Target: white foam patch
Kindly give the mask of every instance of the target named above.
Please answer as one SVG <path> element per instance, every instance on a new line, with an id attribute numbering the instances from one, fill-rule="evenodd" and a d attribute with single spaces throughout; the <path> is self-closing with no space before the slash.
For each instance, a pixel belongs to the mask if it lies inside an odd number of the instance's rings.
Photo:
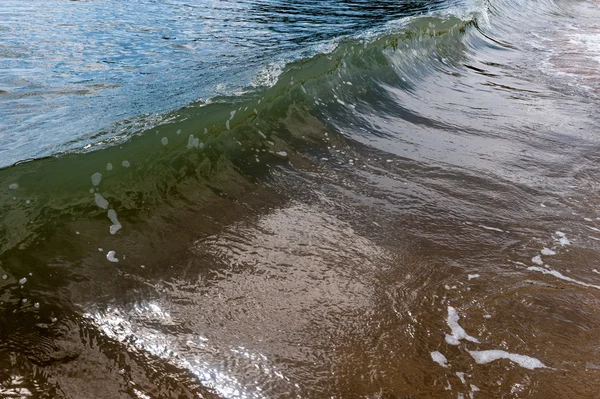
<path id="1" fill-rule="evenodd" d="M 109 219 L 110 219 L 113 224 L 110 226 L 109 230 L 111 235 L 113 235 L 117 233 L 122 227 L 122 226 L 119 221 L 118 221 L 116 212 L 112 209 L 109 209 L 107 215 Z"/>
<path id="2" fill-rule="evenodd" d="M 115 251 L 111 250 L 107 253 L 106 257 L 108 261 L 115 263 L 119 262 L 119 260 L 115 257 L 116 253 Z"/>
<path id="3" fill-rule="evenodd" d="M 570 241 L 569 241 L 564 233 L 560 231 L 556 231 L 555 233 L 558 237 L 558 241 L 561 246 L 563 246 L 570 245 Z"/>
<path id="4" fill-rule="evenodd" d="M 258 132 L 260 136 L 264 138 L 265 139 L 267 138 L 265 134 L 259 130 Z"/>
<path id="5" fill-rule="evenodd" d="M 188 141 L 187 148 L 190 149 L 194 148 L 198 148 L 200 143 L 199 142 L 199 138 L 195 138 L 193 134 L 191 134 L 188 139 Z"/>
<path id="6" fill-rule="evenodd" d="M 463 384 L 466 384 L 465 375 L 465 373 L 463 372 L 456 372 L 457 377 L 460 379 Z"/>
<path id="7" fill-rule="evenodd" d="M 449 367 L 448 366 L 447 363 L 447 359 L 442 353 L 438 351 L 435 351 L 430 353 L 432 360 L 437 363 L 441 366 L 445 368 Z"/>
<path id="8" fill-rule="evenodd" d="M 542 265 L 544 264 L 542 259 L 540 255 L 536 255 L 538 256 L 534 256 L 531 260 L 531 262 L 538 265 Z"/>
<path id="9" fill-rule="evenodd" d="M 102 174 L 98 172 L 95 172 L 91 177 L 92 184 L 95 186 L 98 186 L 101 181 L 102 177 Z"/>
<path id="10" fill-rule="evenodd" d="M 286 63 L 282 60 L 281 62 L 273 63 L 266 66 L 260 71 L 255 76 L 251 85 L 257 87 L 270 87 L 274 85 L 277 81 Z M 258 102 L 260 105 L 260 100 Z"/>
<path id="11" fill-rule="evenodd" d="M 230 130 L 230 122 L 228 119 L 226 122 L 226 126 L 227 130 Z"/>
<path id="12" fill-rule="evenodd" d="M 124 160 L 121 164 L 123 167 L 128 168 L 131 166 L 130 162 L 128 160 Z"/>
<path id="13" fill-rule="evenodd" d="M 598 270 L 594 269 L 592 269 L 593 272 L 599 274 L 600 274 L 600 272 Z"/>
<path id="14" fill-rule="evenodd" d="M 565 276 L 558 271 L 534 266 L 528 267 L 528 270 L 540 272 L 544 274 L 551 275 L 559 279 L 577 284 L 583 286 L 593 288 L 600 289 L 600 286 L 590 284 Z"/>
<path id="15" fill-rule="evenodd" d="M 137 389 L 133 388 L 133 391 L 138 398 L 141 399 L 150 399 L 152 398 L 141 391 Z"/>
<path id="16" fill-rule="evenodd" d="M 288 154 L 286 153 L 288 152 L 282 151 L 278 152 L 276 154 L 282 157 L 287 157 Z"/>
<path id="17" fill-rule="evenodd" d="M 168 139 L 167 137 L 163 137 L 161 140 L 162 145 L 164 146 L 168 145 Z"/>
<path id="18" fill-rule="evenodd" d="M 482 225 L 480 225 L 478 226 L 484 229 L 494 231 L 501 232 L 505 233 L 503 232 L 505 231 L 498 228 Z"/>
<path id="19" fill-rule="evenodd" d="M 553 250 L 548 248 L 544 248 L 541 250 L 541 254 L 547 256 L 551 256 L 556 255 L 556 252 Z"/>
<path id="20" fill-rule="evenodd" d="M 96 193 L 94 194 L 96 205 L 103 209 L 108 209 L 109 202 L 100 194 L 99 193 Z"/>
<path id="21" fill-rule="evenodd" d="M 481 276 L 478 274 L 468 274 L 468 280 L 475 279 L 475 278 L 479 278 Z"/>
<path id="22" fill-rule="evenodd" d="M 451 335 L 446 334 L 445 339 L 448 344 L 453 345 L 458 345 L 461 339 L 465 339 L 472 342 L 479 343 L 481 342 L 478 339 L 468 335 L 464 329 L 458 324 L 460 318 L 456 310 L 452 306 L 448 306 L 448 312 L 447 323 L 451 330 Z"/>
<path id="23" fill-rule="evenodd" d="M 499 359 L 508 359 L 524 368 L 532 370 L 538 368 L 547 368 L 542 362 L 535 358 L 523 355 L 515 354 L 500 350 L 486 350 L 484 351 L 469 351 L 469 353 L 478 364 L 486 364 Z"/>
<path id="24" fill-rule="evenodd" d="M 112 163 L 107 163 L 106 168 L 107 171 L 111 171 L 113 168 L 113 167 Z"/>
<path id="25" fill-rule="evenodd" d="M 14 190 L 18 189 L 19 185 L 17 183 L 13 183 L 9 185 L 9 189 Z"/>

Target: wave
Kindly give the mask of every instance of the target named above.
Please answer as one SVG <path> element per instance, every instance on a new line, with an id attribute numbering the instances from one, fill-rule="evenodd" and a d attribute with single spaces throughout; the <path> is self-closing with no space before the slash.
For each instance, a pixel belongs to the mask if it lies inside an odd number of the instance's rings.
<path id="1" fill-rule="evenodd" d="M 344 39 L 331 51 L 289 64 L 283 69 L 275 84 L 262 90 L 248 91 L 232 97 L 217 97 L 205 102 L 198 102 L 163 116 L 158 126 L 138 132 L 134 138 L 124 134 L 88 147 L 88 153 L 69 153 L 18 164 L 0 171 L 0 211 L 6 216 L 0 224 L 0 252 L 28 245 L 39 237 L 39 231 L 58 222 L 74 223 L 78 220 L 107 220 L 107 208 L 116 210 L 125 227 L 127 219 L 150 207 L 173 206 L 179 201 L 194 202 L 192 198 L 213 195 L 249 177 L 265 177 L 274 165 L 299 165 L 325 158 L 334 136 L 369 143 L 396 133 L 384 125 L 399 119 L 419 128 L 430 127 L 443 131 L 454 131 L 459 128 L 474 129 L 460 124 L 427 107 L 441 100 L 423 84 L 425 77 L 461 76 L 466 69 L 486 76 L 485 68 L 472 65 L 473 54 L 485 53 L 486 49 L 512 51 L 515 47 L 481 27 L 482 11 L 478 10 L 466 18 L 459 18 L 445 11 L 445 15 L 405 18 L 395 23 L 395 32 L 388 31 L 369 38 Z M 511 7 L 517 2 L 508 0 L 502 8 L 511 11 L 501 19 L 503 27 L 519 13 Z M 527 6 L 531 9 L 541 6 L 554 13 L 557 9 L 556 2 L 543 1 Z M 485 10 L 498 19 L 498 4 L 486 6 Z M 94 185 L 91 176 L 102 175 L 100 184 Z M 98 207 L 98 195 L 109 203 Z"/>

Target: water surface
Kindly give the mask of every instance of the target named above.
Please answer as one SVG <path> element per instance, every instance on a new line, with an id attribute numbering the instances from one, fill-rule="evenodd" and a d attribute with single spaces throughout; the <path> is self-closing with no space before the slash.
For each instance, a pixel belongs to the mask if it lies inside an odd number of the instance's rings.
<path id="1" fill-rule="evenodd" d="M 47 8 L 9 2 L 3 12 L 3 50 L 1 103 L 2 165 L 35 158 L 0 170 L 0 396 L 13 397 L 72 398 L 291 397 L 326 398 L 592 398 L 599 390 L 600 221 L 598 192 L 600 9 L 590 2 L 497 0 L 483 3 L 321 2 L 142 2 L 125 5 L 106 1 L 47 2 Z M 109 82 L 114 85 L 81 95 L 68 90 Z M 83 71 L 99 59 L 113 60 L 102 69 Z M 52 74 L 51 58 L 64 63 Z M 76 83 L 80 72 L 94 83 Z"/>

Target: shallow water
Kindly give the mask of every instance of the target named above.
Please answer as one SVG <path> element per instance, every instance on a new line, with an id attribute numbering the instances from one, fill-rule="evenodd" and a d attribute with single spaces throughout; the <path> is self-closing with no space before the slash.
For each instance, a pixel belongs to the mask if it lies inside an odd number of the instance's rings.
<path id="1" fill-rule="evenodd" d="M 596 3 L 503 0 L 486 3 L 397 5 L 392 2 L 254 3 L 203 3 L 202 20 L 177 10 L 188 3 L 142 3 L 167 8 L 211 38 L 215 66 L 189 78 L 180 95 L 172 94 L 171 74 L 157 64 L 161 101 L 145 101 L 140 109 L 130 94 L 153 97 L 129 75 L 144 70 L 142 54 L 131 57 L 136 67 L 120 76 L 129 82 L 111 90 L 110 98 L 93 93 L 88 109 L 68 95 L 59 96 L 68 109 L 54 119 L 36 94 L 28 97 L 34 108 L 10 96 L 2 98 L 3 128 L 29 141 L 37 135 L 58 145 L 25 147 L 3 134 L 4 165 L 28 157 L 55 154 L 0 170 L 0 365 L 1 397 L 104 398 L 220 397 L 229 398 L 311 397 L 365 398 L 593 398 L 600 389 L 598 341 L 600 337 L 600 224 L 598 188 L 599 9 Z M 231 40 L 221 49 L 212 40 L 236 37 L 223 22 L 232 15 L 242 18 L 238 27 L 252 47 Z M 291 61 L 265 83 L 251 87 L 272 64 Z M 125 131 L 104 127 L 129 118 L 145 121 Z M 146 44 L 163 62 L 170 54 L 158 39 Z M 13 119 L 15 106 L 39 119 L 22 122 Z M 114 9 L 109 2 L 75 2 L 75 6 Z M 261 18 L 272 28 L 270 35 L 256 29 Z M 232 76 L 222 92 L 210 91 L 226 77 Z M 48 27 L 67 18 L 61 7 Z M 113 43 L 120 30 L 111 28 L 106 43 Z M 167 14 L 145 10 L 149 21 Z M 210 20 L 216 19 L 213 32 L 199 22 Z M 172 66 L 189 72 L 186 59 Z M 268 41 L 280 39 L 271 54 Z M 73 29 L 88 29 L 91 25 L 73 24 Z M 191 102 L 204 95 L 211 101 Z M 107 21 L 90 12 L 93 21 Z"/>

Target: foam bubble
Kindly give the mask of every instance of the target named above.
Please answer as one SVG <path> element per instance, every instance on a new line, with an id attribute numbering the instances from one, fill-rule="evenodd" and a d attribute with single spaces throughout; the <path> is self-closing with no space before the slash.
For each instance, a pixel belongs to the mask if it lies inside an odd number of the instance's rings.
<path id="1" fill-rule="evenodd" d="M 536 255 L 531 259 L 532 263 L 539 265 L 543 265 L 543 261 L 540 255 Z"/>
<path id="2" fill-rule="evenodd" d="M 286 153 L 288 152 L 282 151 L 278 152 L 276 152 L 276 154 L 282 157 L 287 157 L 288 154 Z"/>
<path id="3" fill-rule="evenodd" d="M 25 276 L 23 279 L 22 277 L 19 281 L 19 284 L 22 285 L 23 285 L 27 282 L 27 278 Z"/>
<path id="4" fill-rule="evenodd" d="M 161 140 L 162 145 L 166 146 L 167 144 L 168 146 L 168 139 L 167 137 L 163 137 Z"/>
<path id="5" fill-rule="evenodd" d="M 96 204 L 101 208 L 106 209 L 108 208 L 109 203 L 101 194 L 97 193 L 94 194 Z"/>
<path id="6" fill-rule="evenodd" d="M 113 210 L 115 209 L 110 209 L 107 214 L 109 219 L 110 219 L 113 224 L 111 225 L 109 230 L 111 235 L 113 235 L 117 233 L 122 227 L 122 226 L 118 220 L 117 217 L 116 211 Z"/>
<path id="7" fill-rule="evenodd" d="M 115 251 L 111 250 L 107 253 L 106 257 L 108 261 L 115 263 L 119 262 L 119 260 L 115 257 L 116 253 Z"/>
<path id="8" fill-rule="evenodd" d="M 558 271 L 534 266 L 530 266 L 527 270 L 540 272 L 544 274 L 551 275 L 557 278 L 583 286 L 593 288 L 600 289 L 600 286 L 590 284 L 565 276 Z"/>
<path id="9" fill-rule="evenodd" d="M 106 168 L 107 171 L 111 171 L 113 168 L 113 167 L 112 163 L 107 163 Z"/>
<path id="10" fill-rule="evenodd" d="M 191 134 L 188 139 L 187 149 L 195 148 L 198 148 L 199 146 L 199 138 L 195 138 L 193 134 Z"/>
<path id="11" fill-rule="evenodd" d="M 124 160 L 121 164 L 123 167 L 128 168 L 131 166 L 130 162 L 128 160 Z"/>
<path id="12" fill-rule="evenodd" d="M 477 343 L 481 343 L 478 339 L 468 335 L 464 329 L 457 323 L 460 318 L 455 308 L 448 306 L 448 312 L 447 323 L 451 330 L 451 335 L 446 334 L 445 339 L 448 344 L 453 345 L 458 345 L 461 339 L 465 339 L 472 342 Z"/>
<path id="13" fill-rule="evenodd" d="M 180 135 L 182 131 L 180 130 L 182 129 L 178 129 L 176 132 L 177 135 Z"/>
<path id="14" fill-rule="evenodd" d="M 102 178 L 102 174 L 98 172 L 95 172 L 91 177 L 92 184 L 95 186 L 98 186 Z"/>
<path id="15" fill-rule="evenodd" d="M 541 251 L 541 254 L 547 256 L 557 255 L 556 254 L 556 252 L 551 249 L 547 248 L 543 248 Z"/>
<path id="16" fill-rule="evenodd" d="M 482 225 L 479 225 L 479 227 L 480 227 L 487 230 L 495 231 L 499 232 L 503 232 L 505 231 L 498 228 Z"/>
<path id="17" fill-rule="evenodd" d="M 485 364 L 500 359 L 508 359 L 524 368 L 532 370 L 538 368 L 547 368 L 542 362 L 535 358 L 523 355 L 515 354 L 500 350 L 486 350 L 484 351 L 469 351 L 469 353 L 478 364 Z"/>
<path id="18" fill-rule="evenodd" d="M 441 366 L 445 368 L 449 367 L 448 366 L 447 363 L 447 359 L 442 353 L 438 351 L 435 351 L 430 353 L 432 360 L 437 363 Z"/>
<path id="19" fill-rule="evenodd" d="M 13 183 L 9 185 L 9 189 L 14 190 L 18 189 L 19 185 L 17 183 Z"/>
<path id="20" fill-rule="evenodd" d="M 481 276 L 478 274 L 468 274 L 468 280 L 475 279 L 475 278 L 479 278 Z"/>
<path id="21" fill-rule="evenodd" d="M 566 237 L 565 233 L 564 233 L 560 231 L 556 231 L 555 233 L 559 238 L 558 240 L 560 245 L 563 246 L 570 245 L 570 242 Z"/>

